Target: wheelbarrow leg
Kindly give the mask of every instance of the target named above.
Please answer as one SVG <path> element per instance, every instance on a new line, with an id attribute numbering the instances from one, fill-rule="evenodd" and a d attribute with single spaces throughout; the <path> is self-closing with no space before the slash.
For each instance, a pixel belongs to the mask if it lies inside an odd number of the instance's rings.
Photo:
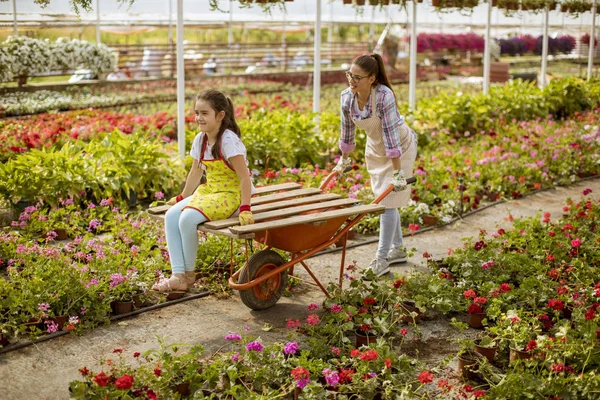
<path id="1" fill-rule="evenodd" d="M 300 261 L 300 263 L 306 270 L 312 278 L 316 284 L 325 294 L 327 297 L 331 297 L 330 293 L 325 288 L 316 277 L 314 274 L 306 264 L 304 261 Z"/>
<path id="2" fill-rule="evenodd" d="M 343 247 L 342 252 L 340 268 L 339 277 L 339 286 L 341 290 L 343 283 L 343 278 L 345 261 L 346 251 L 347 242 L 348 230 L 345 235 L 342 238 Z"/>

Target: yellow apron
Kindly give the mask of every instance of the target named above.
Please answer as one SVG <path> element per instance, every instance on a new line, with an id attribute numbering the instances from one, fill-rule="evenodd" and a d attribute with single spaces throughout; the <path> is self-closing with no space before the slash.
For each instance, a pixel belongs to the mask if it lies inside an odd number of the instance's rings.
<path id="1" fill-rule="evenodd" d="M 376 115 L 376 89 L 372 89 L 370 95 L 372 107 L 372 117 L 361 120 L 352 119 L 356 126 L 366 132 L 367 136 L 367 140 L 365 154 L 367 169 L 370 175 L 372 191 L 377 198 L 391 183 L 394 171 L 393 165 L 390 158 L 386 154 L 383 138 L 383 132 L 381 119 Z M 413 169 L 417 151 L 416 138 L 413 132 L 405 122 L 399 128 L 401 151 L 402 149 L 401 162 L 401 167 L 404 172 L 405 179 L 413 176 Z M 403 191 L 397 192 L 392 191 L 380 202 L 388 208 L 399 208 L 407 205 L 410 198 L 411 191 L 409 187 Z"/>
<path id="2" fill-rule="evenodd" d="M 194 193 L 191 200 L 185 208 L 191 208 L 200 212 L 210 221 L 225 219 L 229 218 L 238 210 L 241 200 L 241 196 L 240 181 L 236 173 L 223 157 L 222 152 L 219 159 L 208 160 L 204 160 L 204 155 L 207 145 L 206 135 L 204 138 L 199 162 L 205 166 L 207 182 L 199 186 Z"/>

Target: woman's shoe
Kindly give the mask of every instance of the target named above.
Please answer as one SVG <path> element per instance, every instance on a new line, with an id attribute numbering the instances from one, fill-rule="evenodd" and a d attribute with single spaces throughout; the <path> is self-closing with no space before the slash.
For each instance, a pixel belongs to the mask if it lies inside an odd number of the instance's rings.
<path id="1" fill-rule="evenodd" d="M 188 287 L 187 278 L 184 274 L 174 274 L 169 278 L 160 280 L 159 282 L 152 286 L 151 290 L 161 292 L 167 293 L 172 292 L 183 292 L 187 291 Z"/>
<path id="2" fill-rule="evenodd" d="M 389 264 L 399 263 L 403 263 L 407 262 L 407 254 L 403 251 L 397 248 L 393 248 L 388 254 L 387 260 Z"/>

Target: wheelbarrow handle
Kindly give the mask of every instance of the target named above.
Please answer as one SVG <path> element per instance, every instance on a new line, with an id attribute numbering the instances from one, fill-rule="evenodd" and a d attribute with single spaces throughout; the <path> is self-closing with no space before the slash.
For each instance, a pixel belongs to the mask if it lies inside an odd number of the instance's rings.
<path id="1" fill-rule="evenodd" d="M 379 204 L 388 194 L 394 190 L 394 185 L 390 184 L 386 190 L 374 200 L 371 204 Z M 417 178 L 413 176 L 406 179 L 407 184 L 411 184 L 416 182 Z M 407 186 L 407 188 L 405 190 L 409 188 Z"/>
<path id="2" fill-rule="evenodd" d="M 320 190 L 325 190 L 330 181 L 336 177 L 339 173 L 337 173 L 339 172 L 334 170 L 324 179 L 319 187 Z M 346 173 L 352 170 L 352 167 L 348 167 L 344 172 Z"/>

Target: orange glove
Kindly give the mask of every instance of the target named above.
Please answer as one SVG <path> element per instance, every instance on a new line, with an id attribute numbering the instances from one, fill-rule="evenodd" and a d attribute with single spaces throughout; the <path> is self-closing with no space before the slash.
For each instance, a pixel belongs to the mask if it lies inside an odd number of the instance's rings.
<path id="1" fill-rule="evenodd" d="M 245 225 L 254 224 L 254 219 L 249 205 L 241 205 L 240 208 L 240 212 L 238 218 L 241 226 Z"/>

